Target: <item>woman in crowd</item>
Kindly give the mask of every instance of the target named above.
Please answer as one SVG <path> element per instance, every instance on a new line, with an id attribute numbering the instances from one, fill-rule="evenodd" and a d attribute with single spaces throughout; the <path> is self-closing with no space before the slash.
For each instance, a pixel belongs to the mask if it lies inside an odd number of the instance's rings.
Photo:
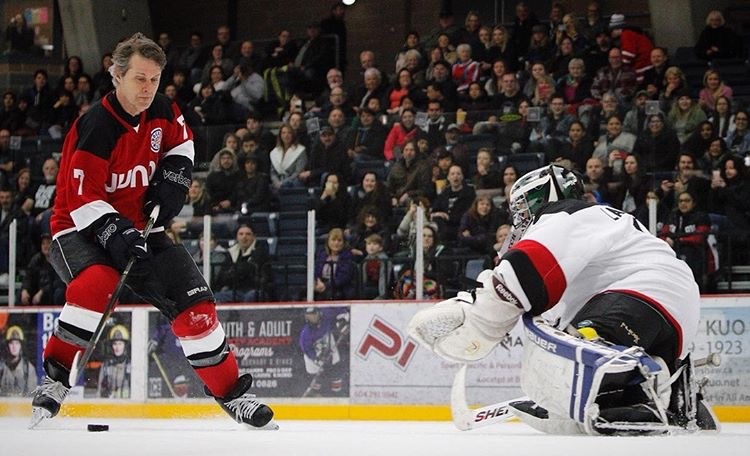
<path id="1" fill-rule="evenodd" d="M 502 60 L 506 63 L 506 71 L 516 71 L 518 68 L 518 55 L 514 50 L 512 45 L 509 45 L 511 37 L 509 31 L 502 25 L 497 25 L 492 29 L 491 42 L 491 46 L 488 52 L 489 54 L 489 58 L 493 60 L 491 61 Z"/>
<path id="2" fill-rule="evenodd" d="M 299 143 L 293 127 L 288 124 L 284 124 L 280 128 L 277 140 L 277 146 L 270 152 L 271 168 L 271 178 L 272 186 L 275 191 L 283 187 L 294 187 L 303 185 L 297 177 L 300 172 L 303 171 L 307 162 L 307 153 L 305 147 Z"/>
<path id="3" fill-rule="evenodd" d="M 690 136 L 682 145 L 681 150 L 686 151 L 693 154 L 694 156 L 699 157 L 707 150 L 713 138 L 718 137 L 715 133 L 713 124 L 709 121 L 705 120 L 698 125 Z"/>
<path id="4" fill-rule="evenodd" d="M 469 248 L 471 252 L 476 254 L 485 255 L 491 252 L 495 233 L 499 225 L 510 222 L 508 213 L 495 207 L 492 200 L 489 196 L 478 196 L 461 219 L 457 235 L 459 246 Z"/>
<path id="5" fill-rule="evenodd" d="M 470 84 L 479 80 L 481 70 L 480 63 L 472 59 L 472 49 L 470 45 L 466 44 L 460 44 L 457 48 L 457 60 L 453 64 L 451 72 L 452 78 L 457 87 L 456 90 L 458 94 L 467 92 Z"/>
<path id="6" fill-rule="evenodd" d="M 549 162 L 558 164 L 568 169 L 574 169 L 583 172 L 585 169 L 586 162 L 592 155 L 594 151 L 594 146 L 592 140 L 587 136 L 585 128 L 581 121 L 576 120 L 569 125 L 567 141 L 562 142 L 548 158 Z"/>
<path id="7" fill-rule="evenodd" d="M 647 194 L 651 187 L 651 180 L 646 177 L 644 172 L 639 165 L 639 157 L 634 154 L 630 154 L 624 159 L 623 168 L 623 173 L 611 185 L 610 193 L 613 195 L 613 206 L 630 214 L 635 214 L 639 208 L 646 200 Z"/>
<path id="8" fill-rule="evenodd" d="M 695 47 L 695 52 L 698 57 L 702 59 L 709 60 L 727 58 L 738 58 L 742 57 L 742 39 L 726 24 L 722 13 L 717 10 L 711 10 L 706 17 L 706 25 L 700 35 Z"/>
<path id="9" fill-rule="evenodd" d="M 531 76 L 524 86 L 523 91 L 524 95 L 529 99 L 534 106 L 546 106 L 555 90 L 555 84 L 553 79 L 547 72 L 545 65 L 541 62 L 536 62 L 531 65 Z"/>
<path id="10" fill-rule="evenodd" d="M 730 130 L 734 129 L 734 115 L 732 111 L 732 102 L 728 97 L 720 96 L 716 98 L 714 110 L 710 114 L 709 121 L 712 123 L 714 130 L 719 137 L 726 138 Z"/>
<path id="11" fill-rule="evenodd" d="M 576 112 L 579 105 L 588 99 L 592 99 L 590 90 L 592 81 L 586 74 L 584 61 L 579 58 L 571 58 L 567 65 L 567 74 L 560 76 L 557 80 L 556 86 L 557 92 L 561 94 L 564 99 L 569 111 Z"/>
<path id="12" fill-rule="evenodd" d="M 633 150 L 637 137 L 630 133 L 623 131 L 622 124 L 622 118 L 616 114 L 612 114 L 607 120 L 606 134 L 602 135 L 599 139 L 596 147 L 593 152 L 593 157 L 599 158 L 605 166 L 611 170 L 611 175 L 618 176 L 623 173 L 623 161 Z"/>
<path id="13" fill-rule="evenodd" d="M 661 103 L 661 110 L 666 113 L 671 108 L 674 101 L 682 94 L 687 93 L 689 94 L 690 86 L 688 85 L 686 77 L 683 71 L 678 66 L 671 66 L 664 72 L 664 88 L 659 94 L 659 100 Z"/>
<path id="14" fill-rule="evenodd" d="M 346 245 L 342 228 L 333 228 L 328 233 L 324 248 L 318 250 L 315 260 L 314 283 L 315 300 L 340 300 L 353 298 L 356 294 L 355 280 L 356 268 L 352 252 Z"/>
<path id="15" fill-rule="evenodd" d="M 719 97 L 725 97 L 731 100 L 733 95 L 733 90 L 721 80 L 719 72 L 714 69 L 710 69 L 705 72 L 703 79 L 703 87 L 699 93 L 699 104 L 701 108 L 710 113 L 710 112 L 714 111 L 716 102 Z"/>
<path id="16" fill-rule="evenodd" d="M 700 107 L 697 103 L 694 103 L 691 97 L 687 93 L 683 93 L 676 99 L 671 108 L 668 115 L 668 121 L 677 135 L 680 144 L 684 144 L 699 124 L 707 119 L 705 112 Z"/>
<path id="17" fill-rule="evenodd" d="M 385 224 L 389 223 L 391 218 L 391 205 L 388 192 L 383 181 L 379 178 L 377 173 L 373 171 L 365 171 L 362 175 L 360 183 L 353 191 L 353 196 L 349 218 L 351 224 L 360 213 L 364 207 L 374 207 L 378 212 L 378 219 Z"/>

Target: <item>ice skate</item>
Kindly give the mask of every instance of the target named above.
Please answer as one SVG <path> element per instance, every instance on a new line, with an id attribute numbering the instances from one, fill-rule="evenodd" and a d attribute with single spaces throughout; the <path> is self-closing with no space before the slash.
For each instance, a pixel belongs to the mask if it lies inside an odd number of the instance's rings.
<path id="1" fill-rule="evenodd" d="M 45 419 L 51 418 L 57 415 L 60 409 L 62 403 L 66 397 L 70 389 L 67 383 L 68 372 L 65 368 L 54 360 L 49 359 L 45 360 L 44 367 L 47 374 L 42 384 L 37 387 L 33 393 L 32 406 L 32 416 L 29 429 L 32 429 Z"/>
<path id="2" fill-rule="evenodd" d="M 273 416 L 273 411 L 266 405 L 261 403 L 254 399 L 255 395 L 247 392 L 252 384 L 252 376 L 248 374 L 240 376 L 234 389 L 228 393 L 226 397 L 221 398 L 215 397 L 206 389 L 206 394 L 215 398 L 224 411 L 228 413 L 237 423 L 243 423 L 248 425 L 255 429 L 268 430 L 277 430 L 279 427 L 276 422 L 272 420 Z"/>

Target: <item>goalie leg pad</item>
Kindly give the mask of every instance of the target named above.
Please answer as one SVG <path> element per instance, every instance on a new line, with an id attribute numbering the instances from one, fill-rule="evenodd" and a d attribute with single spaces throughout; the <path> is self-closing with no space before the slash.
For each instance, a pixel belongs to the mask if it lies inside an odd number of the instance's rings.
<path id="1" fill-rule="evenodd" d="M 638 385 L 652 379 L 663 368 L 638 347 L 626 347 L 604 344 L 580 339 L 558 330 L 544 323 L 542 319 L 524 316 L 523 320 L 525 332 L 529 341 L 524 347 L 521 377 L 521 386 L 525 394 L 552 415 L 568 418 L 580 424 L 587 433 L 599 434 L 594 425 L 599 416 L 598 398 L 619 394 L 627 387 Z"/>

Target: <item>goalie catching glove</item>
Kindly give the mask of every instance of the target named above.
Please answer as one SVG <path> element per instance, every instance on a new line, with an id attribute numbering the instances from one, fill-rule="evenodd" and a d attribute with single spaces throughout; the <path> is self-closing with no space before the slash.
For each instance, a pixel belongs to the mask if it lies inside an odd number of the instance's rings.
<path id="1" fill-rule="evenodd" d="M 160 211 L 154 226 L 162 226 L 181 212 L 185 199 L 192 182 L 192 163 L 187 157 L 174 155 L 162 159 L 157 167 L 145 196 L 144 213 L 149 215 L 156 205 L 160 205 Z"/>
<path id="2" fill-rule="evenodd" d="M 515 325 L 524 311 L 518 300 L 505 286 L 501 278 L 491 270 L 485 270 L 476 279 L 484 285 L 471 292 L 459 292 L 457 297 L 443 301 L 430 308 L 418 312 L 410 321 L 408 331 L 410 335 L 423 345 L 447 360 L 458 362 L 475 362 L 487 356 Z"/>
<path id="3" fill-rule="evenodd" d="M 120 271 L 124 270 L 131 256 L 141 260 L 149 258 L 151 255 L 146 240 L 141 233 L 135 228 L 130 220 L 118 214 L 108 214 L 103 222 L 95 230 L 95 235 L 96 241 L 102 248 L 108 252 L 114 264 Z"/>

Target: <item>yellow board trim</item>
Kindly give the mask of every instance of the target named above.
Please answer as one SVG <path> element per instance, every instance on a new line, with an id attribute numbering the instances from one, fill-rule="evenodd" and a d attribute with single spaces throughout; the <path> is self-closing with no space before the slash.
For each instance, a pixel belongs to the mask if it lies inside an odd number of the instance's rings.
<path id="1" fill-rule="evenodd" d="M 447 421 L 451 419 L 450 406 L 414 405 L 354 405 L 322 404 L 271 404 L 277 420 L 341 420 L 416 421 Z M 64 404 L 59 416 L 111 418 L 147 418 L 154 419 L 177 418 L 193 419 L 222 417 L 227 416 L 215 404 L 205 403 L 196 404 L 176 403 L 76 403 Z M 721 422 L 750 422 L 750 406 L 715 406 L 714 411 Z M 30 416 L 31 408 L 29 402 L 0 402 L 0 416 Z"/>

